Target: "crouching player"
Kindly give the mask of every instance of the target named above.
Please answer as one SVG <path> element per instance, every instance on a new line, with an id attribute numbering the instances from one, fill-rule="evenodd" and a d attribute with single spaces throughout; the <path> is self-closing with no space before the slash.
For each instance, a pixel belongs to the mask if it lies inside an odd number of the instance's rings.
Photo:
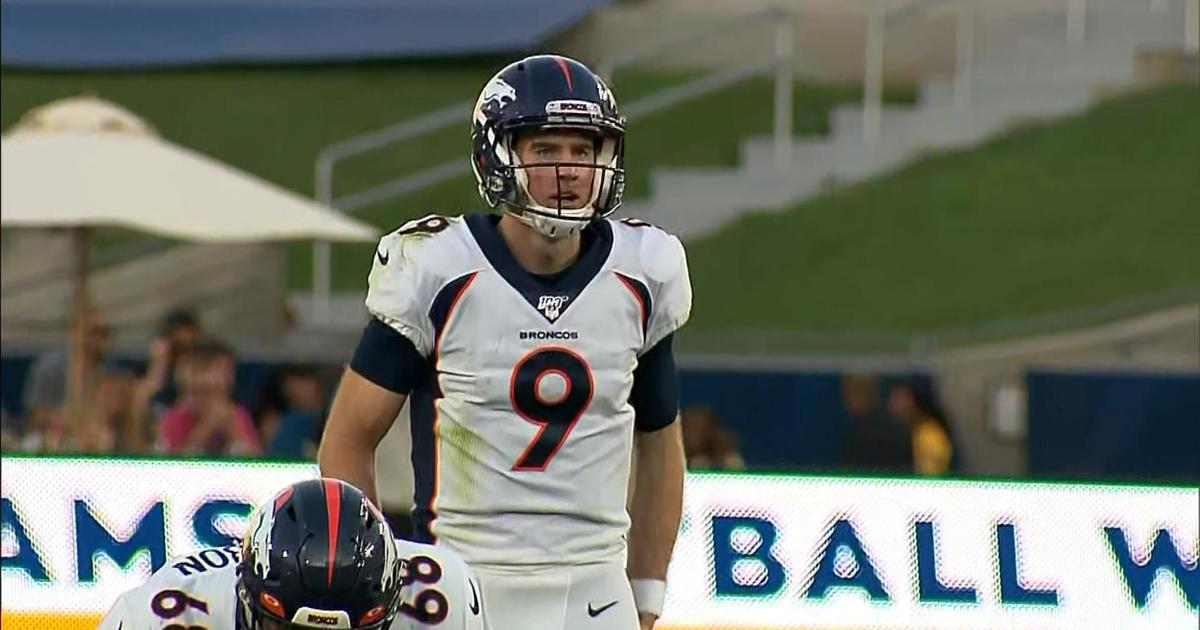
<path id="1" fill-rule="evenodd" d="M 122 595 L 101 622 L 98 630 L 275 630 L 301 628 L 405 630 L 436 626 L 443 630 L 482 630 L 484 626 L 478 589 L 461 558 L 445 549 L 395 539 L 381 514 L 356 487 L 331 479 L 315 479 L 287 486 L 251 516 L 242 546 L 203 550 L 189 557 L 172 559 L 139 587 Z"/>

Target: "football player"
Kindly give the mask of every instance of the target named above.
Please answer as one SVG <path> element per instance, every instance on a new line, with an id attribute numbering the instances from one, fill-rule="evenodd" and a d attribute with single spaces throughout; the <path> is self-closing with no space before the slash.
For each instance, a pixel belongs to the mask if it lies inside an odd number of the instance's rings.
<path id="1" fill-rule="evenodd" d="M 318 455 L 323 476 L 342 478 L 374 493 L 374 451 L 406 400 L 410 409 L 415 483 L 414 519 L 419 539 L 444 545 L 460 553 L 480 581 L 489 627 L 500 629 L 650 628 L 662 611 L 667 567 L 680 521 L 684 464 L 677 413 L 678 384 L 672 349 L 673 334 L 690 316 L 691 294 L 684 251 L 679 239 L 643 221 L 609 219 L 622 197 L 625 126 L 610 88 L 584 64 L 559 56 L 541 54 L 506 66 L 485 85 L 472 114 L 472 163 L 482 200 L 499 212 L 450 217 L 432 215 L 406 224 L 380 240 L 370 277 L 366 304 L 371 316 L 338 391 Z M 634 446 L 638 455 L 630 510 L 626 510 Z"/>
<path id="2" fill-rule="evenodd" d="M 277 630 L 298 628 L 385 629 L 407 630 L 425 628 L 482 630 L 482 599 L 462 560 L 448 550 L 395 539 L 384 518 L 358 489 L 334 479 L 317 479 L 289 485 L 251 515 L 249 528 L 241 546 L 208 549 L 169 561 L 143 585 L 122 595 L 99 624 L 99 630 Z"/>

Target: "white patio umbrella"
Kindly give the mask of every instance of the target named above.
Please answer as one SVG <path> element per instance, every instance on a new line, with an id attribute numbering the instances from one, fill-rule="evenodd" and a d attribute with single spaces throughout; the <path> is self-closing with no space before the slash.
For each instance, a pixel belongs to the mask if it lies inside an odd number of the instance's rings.
<path id="1" fill-rule="evenodd" d="M 152 126 L 122 107 L 88 95 L 52 102 L 27 112 L 0 142 L 0 226 L 9 227 L 70 228 L 74 243 L 74 287 L 73 328 L 82 331 L 88 307 L 87 279 L 91 232 L 96 227 L 126 227 L 177 239 L 208 242 L 226 242 L 307 239 L 342 241 L 371 241 L 378 236 L 374 229 L 304 197 L 211 158 L 160 138 Z M 86 377 L 86 335 L 73 334 L 68 375 L 68 408 L 75 419 L 82 403 Z"/>

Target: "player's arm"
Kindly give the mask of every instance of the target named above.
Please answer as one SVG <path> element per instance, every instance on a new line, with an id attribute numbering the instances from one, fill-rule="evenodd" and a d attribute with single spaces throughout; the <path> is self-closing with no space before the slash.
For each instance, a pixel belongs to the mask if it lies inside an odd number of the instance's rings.
<path id="1" fill-rule="evenodd" d="M 318 452 L 318 462 L 322 476 L 340 479 L 360 488 L 375 504 L 379 505 L 375 477 L 375 450 L 400 412 L 408 393 L 428 369 L 426 360 L 409 339 L 377 318 L 373 318 L 364 330 L 350 364 L 344 373 L 333 403 Z"/>
<path id="2" fill-rule="evenodd" d="M 654 228 L 646 228 L 642 245 L 643 269 L 652 298 L 652 313 L 648 323 L 644 347 L 635 370 L 630 401 L 635 410 L 635 463 L 632 493 L 629 505 L 631 519 L 627 567 L 642 629 L 652 628 L 662 609 L 666 586 L 665 580 L 681 517 L 685 464 L 678 413 L 679 387 L 672 346 L 674 333 L 688 321 L 691 308 L 691 290 L 685 251 L 678 239 Z"/>
<path id="3" fill-rule="evenodd" d="M 406 396 L 376 384 L 350 366 L 345 369 L 332 405 L 318 451 L 318 463 L 323 477 L 340 479 L 362 490 L 375 505 L 380 505 L 375 480 L 375 449 L 391 427 L 402 407 Z"/>
<path id="4" fill-rule="evenodd" d="M 667 571 L 681 517 L 685 464 L 678 412 L 678 378 L 673 356 L 672 336 L 668 335 L 639 359 L 630 400 L 636 412 L 634 489 L 630 509 L 631 523 L 627 572 L 633 586 L 643 627 L 650 627 L 660 613 Z"/>
<path id="5" fill-rule="evenodd" d="M 359 488 L 378 506 L 378 494 L 375 482 L 375 450 L 395 421 L 410 391 L 427 373 L 428 338 L 424 303 L 422 299 L 417 265 L 406 259 L 400 237 L 394 233 L 383 237 L 378 246 L 376 260 L 369 276 L 366 306 L 372 317 L 364 330 L 349 366 L 344 372 L 332 405 L 318 451 L 318 462 L 322 476 L 343 480 Z"/>

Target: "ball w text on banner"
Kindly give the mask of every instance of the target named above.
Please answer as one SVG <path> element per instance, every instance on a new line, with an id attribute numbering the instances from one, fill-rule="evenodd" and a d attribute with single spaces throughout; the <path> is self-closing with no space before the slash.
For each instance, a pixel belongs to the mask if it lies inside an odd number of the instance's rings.
<path id="1" fill-rule="evenodd" d="M 670 570 L 666 607 L 658 630 L 803 628 L 956 629 L 1195 629 L 1200 621 L 1200 569 L 1196 568 L 1200 531 L 1200 488 L 1190 487 L 745 475 L 689 474 L 685 490 L 684 517 Z M 241 535 L 250 509 L 286 484 L 318 474 L 314 465 L 226 461 L 11 457 L 2 458 L 3 630 L 91 628 L 121 592 L 137 585 L 169 558 L 227 542 Z"/>
<path id="2" fill-rule="evenodd" d="M 658 628 L 685 629 L 850 628 L 911 629 L 1189 629 L 1200 627 L 1200 572 L 1197 568 L 1200 489 L 1193 487 L 1151 487 L 1056 483 L 791 477 L 785 476 L 692 474 L 686 486 L 684 519 L 669 574 L 667 605 Z"/>

